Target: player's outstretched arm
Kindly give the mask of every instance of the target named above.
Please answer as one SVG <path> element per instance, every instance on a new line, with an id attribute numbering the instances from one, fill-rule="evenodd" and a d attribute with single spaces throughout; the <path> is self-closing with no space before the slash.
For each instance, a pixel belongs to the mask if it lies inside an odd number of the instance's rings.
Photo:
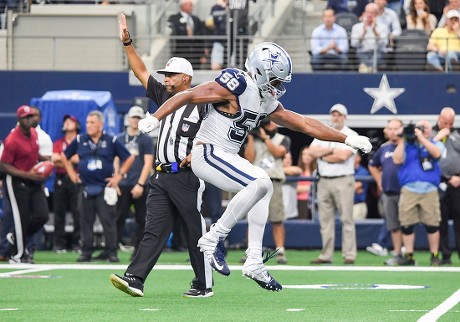
<path id="1" fill-rule="evenodd" d="M 328 126 L 316 119 L 308 117 L 305 117 L 299 114 L 284 108 L 281 103 L 280 103 L 277 109 L 270 115 L 270 119 L 276 123 L 292 130 L 300 132 L 323 141 L 332 141 L 344 143 L 356 149 L 360 149 L 365 153 L 371 152 L 372 146 L 368 138 L 364 136 L 348 136 Z"/>
<path id="2" fill-rule="evenodd" d="M 135 75 L 139 80 L 146 89 L 147 87 L 150 74 L 141 58 L 132 44 L 132 39 L 127 27 L 126 16 L 121 12 L 119 20 L 119 26 L 120 40 L 122 41 L 124 49 L 128 59 L 129 64 Z"/>
<path id="3" fill-rule="evenodd" d="M 306 134 L 314 138 L 326 141 L 333 141 L 337 142 L 344 143 L 346 139 L 346 135 L 328 126 L 316 119 L 308 117 L 305 117 L 295 112 L 285 109 L 280 102 L 277 110 L 270 115 L 270 119 L 276 123 L 280 125 L 284 126 L 292 130 Z"/>

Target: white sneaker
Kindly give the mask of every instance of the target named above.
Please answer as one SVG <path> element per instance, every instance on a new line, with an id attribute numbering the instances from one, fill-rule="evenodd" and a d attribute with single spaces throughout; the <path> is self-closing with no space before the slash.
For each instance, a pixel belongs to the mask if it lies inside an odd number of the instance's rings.
<path id="1" fill-rule="evenodd" d="M 266 267 L 263 263 L 250 258 L 247 259 L 245 263 L 242 271 L 243 275 L 253 280 L 261 287 L 268 290 L 273 291 L 278 291 L 282 290 L 282 286 L 271 276 Z"/>
<path id="2" fill-rule="evenodd" d="M 366 248 L 367 251 L 378 256 L 380 256 L 384 257 L 388 255 L 388 250 L 377 243 L 372 243 L 372 245 L 367 247 Z"/>
<path id="3" fill-rule="evenodd" d="M 118 247 L 120 251 L 128 253 L 132 253 L 134 250 L 134 246 L 124 245 L 122 243 L 118 243 Z"/>
<path id="4" fill-rule="evenodd" d="M 402 257 L 401 255 L 395 255 L 385 261 L 384 262 L 385 265 L 388 266 L 398 266 L 399 264 L 399 262 Z"/>

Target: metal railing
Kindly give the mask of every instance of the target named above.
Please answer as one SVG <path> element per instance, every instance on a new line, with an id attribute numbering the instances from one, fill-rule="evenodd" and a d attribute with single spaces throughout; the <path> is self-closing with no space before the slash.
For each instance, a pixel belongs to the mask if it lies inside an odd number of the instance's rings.
<path id="1" fill-rule="evenodd" d="M 311 215 L 311 221 L 318 221 L 317 196 L 317 188 L 316 184 L 319 180 L 319 176 L 286 176 L 286 182 L 290 182 L 309 181 L 313 184 L 310 185 L 309 201 L 308 199 L 309 209 Z M 365 176 L 357 175 L 354 180 L 361 182 L 376 182 L 372 176 Z"/>
<path id="2" fill-rule="evenodd" d="M 107 71 L 125 70 L 129 67 L 124 63 L 124 53 L 118 39 L 114 37 L 66 37 L 62 36 L 50 37 L 44 37 L 8 36 L 0 35 L 0 43 L 10 43 L 7 65 L 13 70 L 86 70 Z M 379 60 L 374 59 L 377 63 L 363 68 L 356 50 L 351 47 L 347 55 L 345 64 L 341 65 L 333 61 L 323 63 L 317 68 L 312 68 L 312 55 L 310 49 L 310 38 L 298 36 L 279 36 L 264 40 L 276 42 L 285 47 L 293 59 L 294 72 L 354 72 L 373 73 L 381 71 L 392 72 L 423 72 L 436 70 L 427 63 L 427 50 L 419 47 L 415 48 L 407 47 L 395 47 L 382 54 Z M 224 66 L 243 68 L 246 57 L 252 46 L 254 35 L 236 35 L 231 42 L 227 36 L 196 36 L 192 37 L 156 35 L 149 37 L 133 35 L 134 43 L 155 43 L 155 40 L 166 39 L 166 43 L 162 49 L 162 57 L 181 56 L 200 62 L 193 68 L 200 70 L 209 70 L 211 57 L 212 45 L 214 41 L 222 42 L 224 49 Z M 442 61 L 443 71 L 447 73 L 460 71 L 460 65 L 454 61 L 451 68 L 448 61 Z M 152 57 L 157 65 L 164 64 L 167 59 L 158 60 Z M 75 54 L 84 49 L 84 56 Z"/>

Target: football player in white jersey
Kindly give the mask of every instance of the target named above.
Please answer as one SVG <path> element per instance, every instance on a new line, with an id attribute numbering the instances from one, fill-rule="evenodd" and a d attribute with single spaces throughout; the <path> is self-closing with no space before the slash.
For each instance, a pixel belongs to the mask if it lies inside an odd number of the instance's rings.
<path id="1" fill-rule="evenodd" d="M 213 80 L 177 94 L 164 103 L 155 113 L 140 121 L 138 128 L 147 133 L 158 127 L 159 121 L 180 107 L 189 103 L 197 104 L 208 103 L 208 115 L 204 118 L 192 149 L 191 164 L 193 172 L 199 177 L 223 190 L 237 192 L 228 205 L 223 215 L 199 241 L 198 245 L 205 254 L 215 270 L 224 275 L 230 275 L 230 270 L 224 258 L 223 241 L 234 226 L 247 215 L 250 209 L 255 208 L 248 216 L 248 248 L 246 252 L 247 258 L 243 268 L 243 274 L 252 279 L 267 290 L 278 291 L 283 288 L 269 273 L 264 264 L 262 256 L 262 243 L 265 225 L 268 217 L 268 206 L 273 191 L 272 184 L 266 172 L 237 154 L 249 131 L 257 127 L 263 118 L 268 117 L 278 124 L 321 140 L 341 142 L 367 153 L 372 147 L 367 137 L 359 136 L 347 136 L 315 119 L 302 116 L 283 107 L 278 98 L 285 93 L 284 82 L 291 82 L 292 62 L 287 52 L 279 45 L 267 42 L 256 45 L 246 61 L 247 72 L 233 68 L 226 68 Z"/>

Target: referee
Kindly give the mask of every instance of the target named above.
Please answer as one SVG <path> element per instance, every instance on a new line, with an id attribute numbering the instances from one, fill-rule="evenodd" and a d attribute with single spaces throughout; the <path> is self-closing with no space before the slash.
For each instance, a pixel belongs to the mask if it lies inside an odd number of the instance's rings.
<path id="1" fill-rule="evenodd" d="M 156 172 L 149 180 L 150 189 L 147 199 L 147 212 L 145 229 L 137 253 L 123 276 L 112 274 L 110 278 L 115 287 L 133 296 L 143 296 L 143 285 L 148 275 L 156 263 L 164 247 L 173 228 L 173 223 L 177 217 L 182 224 L 188 247 L 191 262 L 195 275 L 189 290 L 185 292 L 183 296 L 196 298 L 213 296 L 211 267 L 197 246 L 198 239 L 206 232 L 205 222 L 200 212 L 202 196 L 205 187 L 203 181 L 197 178 L 191 170 L 187 156 L 190 154 L 195 136 L 200 126 L 204 113 L 204 105 L 189 104 L 182 107 L 161 122 L 156 152 L 155 168 Z M 146 90 L 146 95 L 150 98 L 159 106 L 175 94 L 191 87 L 193 72 L 190 62 L 183 58 L 173 57 L 167 63 L 165 68 L 156 72 L 165 76 L 163 85 L 150 75 L 141 59 L 134 48 L 127 29 L 125 16 L 121 13 L 120 26 L 120 37 L 123 43 L 131 68 Z"/>

